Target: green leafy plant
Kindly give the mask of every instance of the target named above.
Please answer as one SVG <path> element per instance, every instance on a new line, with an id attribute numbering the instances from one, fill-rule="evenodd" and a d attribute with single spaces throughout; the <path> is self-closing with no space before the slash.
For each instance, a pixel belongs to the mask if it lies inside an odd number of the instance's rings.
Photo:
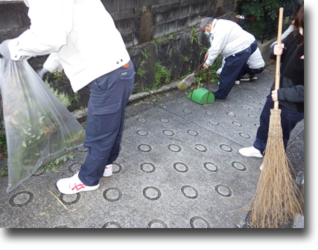
<path id="1" fill-rule="evenodd" d="M 64 71 L 55 71 L 57 72 L 50 73 L 48 77 L 46 78 L 51 82 L 56 81 L 66 83 L 68 83 L 68 79 L 67 76 L 66 76 Z"/>
<path id="2" fill-rule="evenodd" d="M 79 102 L 79 95 L 77 91 L 73 96 L 72 101 Z"/>
<path id="3" fill-rule="evenodd" d="M 67 161 L 70 160 L 74 160 L 74 159 L 76 156 L 77 155 L 73 152 L 69 152 L 69 153 L 62 156 L 43 166 L 45 172 L 53 171 L 54 172 L 60 167 Z"/>
<path id="4" fill-rule="evenodd" d="M 199 37 L 199 32 L 196 28 L 195 29 L 193 25 L 190 26 L 192 30 L 191 45 L 195 42 L 198 43 Z"/>
<path id="5" fill-rule="evenodd" d="M 276 33 L 277 29 L 279 8 L 284 6 L 284 17 L 286 17 L 294 14 L 295 10 L 294 6 L 301 1 L 298 0 L 242 0 L 237 2 L 237 7 L 236 11 L 238 15 L 242 15 L 246 18 L 242 22 L 242 27 L 255 36 L 256 38 L 261 39 L 265 36 L 265 32 L 268 30 L 272 30 L 274 35 L 278 34 Z"/>
<path id="6" fill-rule="evenodd" d="M 7 149 L 6 136 L 5 131 L 4 129 L 0 131 L 0 154 L 3 155 L 7 155 Z"/>
<path id="7" fill-rule="evenodd" d="M 168 39 L 171 40 L 176 36 L 177 32 L 178 31 L 174 31 L 173 33 L 169 35 Z"/>
<path id="8" fill-rule="evenodd" d="M 147 51 L 140 50 L 140 52 L 147 60 L 149 56 L 150 58 L 151 56 L 151 54 L 146 52 Z"/>
<path id="9" fill-rule="evenodd" d="M 189 60 L 188 56 L 182 56 L 181 54 L 181 56 L 183 60 L 183 62 L 189 62 Z"/>
<path id="10" fill-rule="evenodd" d="M 156 89 L 160 87 L 161 80 L 164 79 L 166 84 L 170 82 L 170 71 L 164 66 L 159 62 L 158 62 L 154 64 L 155 76 L 155 81 L 154 88 L 156 88 Z"/>
<path id="11" fill-rule="evenodd" d="M 4 177 L 8 176 L 8 168 L 6 165 L 4 169 L 0 171 L 0 177 Z"/>
<path id="12" fill-rule="evenodd" d="M 208 48 L 204 46 L 203 45 L 201 51 L 199 55 L 199 59 L 200 61 L 203 54 L 205 55 L 209 48 Z"/>
<path id="13" fill-rule="evenodd" d="M 71 106 L 72 101 L 73 99 L 67 94 L 63 92 L 61 93 L 57 91 L 59 90 L 56 90 L 52 87 L 50 85 L 46 80 L 45 82 L 46 84 L 54 95 L 55 95 L 64 106 L 67 107 Z"/>
<path id="14" fill-rule="evenodd" d="M 210 72 L 210 82 L 218 82 L 219 80 L 219 76 L 216 72 L 222 65 L 222 57 L 220 56 L 214 61 L 213 65 L 206 69 L 202 67 L 194 76 L 194 84 L 197 85 L 197 88 L 201 88 L 203 85 L 203 84 L 208 82 L 208 76 Z"/>
<path id="15" fill-rule="evenodd" d="M 144 64 L 147 62 L 143 61 L 142 61 L 136 73 L 138 77 L 139 76 L 140 78 L 144 78 L 146 79 L 144 76 L 147 72 L 146 68 L 145 70 L 144 68 Z"/>

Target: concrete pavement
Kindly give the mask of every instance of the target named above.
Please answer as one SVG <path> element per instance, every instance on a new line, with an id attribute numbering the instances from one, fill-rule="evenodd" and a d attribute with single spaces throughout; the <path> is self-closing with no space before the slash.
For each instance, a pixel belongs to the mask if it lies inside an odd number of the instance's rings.
<path id="1" fill-rule="evenodd" d="M 261 159 L 243 157 L 237 152 L 241 147 L 250 146 L 254 141 L 259 121 L 259 117 L 274 78 L 274 65 L 269 65 L 256 81 L 243 83 L 235 86 L 226 101 L 217 101 L 213 104 L 199 105 L 186 98 L 186 91 L 171 91 L 160 96 L 148 95 L 146 100 L 129 104 L 126 110 L 126 120 L 120 155 L 114 166 L 114 174 L 110 177 L 101 179 L 99 190 L 73 195 L 61 195 L 54 185 L 58 179 L 71 176 L 78 170 L 85 159 L 88 150 L 82 147 L 75 150 L 76 158 L 72 161 L 68 161 L 57 170 L 48 172 L 39 171 L 11 193 L 6 194 L 7 178 L 0 178 L 0 228 L 229 228 L 244 227 L 247 212 L 236 211 L 248 203 L 254 194 L 260 172 Z M 293 131 L 287 152 L 298 173 L 304 172 L 304 124 L 302 120 Z M 219 86 L 214 82 L 211 90 L 216 90 Z"/>

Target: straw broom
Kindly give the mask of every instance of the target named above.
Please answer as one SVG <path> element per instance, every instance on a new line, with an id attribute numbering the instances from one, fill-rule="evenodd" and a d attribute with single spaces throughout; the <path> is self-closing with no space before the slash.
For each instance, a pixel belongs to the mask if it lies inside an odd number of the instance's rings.
<path id="1" fill-rule="evenodd" d="M 281 112 L 278 101 L 276 101 L 271 112 L 268 137 L 263 164 L 263 169 L 261 172 L 256 192 L 251 202 L 251 226 L 258 228 L 277 228 L 282 227 L 287 224 L 290 220 L 294 218 L 297 213 L 303 213 L 297 197 L 301 197 L 300 191 L 292 178 L 291 171 L 289 167 L 290 163 L 286 155 L 283 140 L 281 122 Z M 276 65 L 275 90 L 279 90 L 280 78 L 280 67 L 281 57 L 277 55 Z M 282 20 L 283 16 L 283 8 L 280 8 L 279 13 L 278 40 L 278 45 L 281 45 Z"/>
<path id="2" fill-rule="evenodd" d="M 204 64 L 205 63 L 205 59 L 204 62 L 198 66 L 198 67 L 195 71 L 195 72 L 191 74 L 184 79 L 180 82 L 178 83 L 177 88 L 180 90 L 184 90 L 190 87 L 194 81 L 195 74 L 197 73 Z"/>

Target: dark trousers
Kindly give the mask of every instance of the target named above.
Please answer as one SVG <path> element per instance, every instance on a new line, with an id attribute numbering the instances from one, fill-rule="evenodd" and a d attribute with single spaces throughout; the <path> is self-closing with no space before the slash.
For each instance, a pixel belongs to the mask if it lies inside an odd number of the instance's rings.
<path id="1" fill-rule="evenodd" d="M 251 45 L 251 46 L 247 48 L 242 51 L 230 56 L 225 59 L 225 63 L 221 73 L 220 76 L 220 82 L 219 89 L 218 91 L 214 93 L 216 98 L 219 99 L 226 99 L 231 90 L 234 85 L 235 81 L 240 78 L 243 67 L 246 63 L 248 59 L 254 52 L 257 48 L 258 45 L 256 39 Z"/>
<path id="2" fill-rule="evenodd" d="M 260 74 L 262 71 L 263 73 L 263 71 L 265 67 L 264 67 L 257 69 L 251 69 L 248 64 L 245 64 L 242 71 L 241 76 L 245 75 L 246 74 L 253 75 Z"/>
<path id="3" fill-rule="evenodd" d="M 266 147 L 267 140 L 268 136 L 270 115 L 270 110 L 274 108 L 274 103 L 270 95 L 269 95 L 265 104 L 262 112 L 260 118 L 260 126 L 257 131 L 256 139 L 254 143 L 254 147 L 258 149 L 263 154 Z M 281 123 L 283 135 L 283 140 L 285 148 L 286 149 L 288 141 L 290 137 L 291 132 L 298 122 L 304 119 L 304 113 L 296 112 L 288 109 L 280 105 L 279 107 L 281 110 Z"/>
<path id="4" fill-rule="evenodd" d="M 89 149 L 87 157 L 79 172 L 79 178 L 86 186 L 94 186 L 98 184 L 99 180 L 102 176 L 106 165 L 112 164 L 117 158 L 119 154 L 124 122 L 125 108 L 133 89 L 135 72 L 133 63 L 130 60 L 130 64 L 129 68 L 122 67 L 98 78 L 89 84 L 90 93 L 90 97 L 88 105 L 88 112 L 86 132 L 86 136 L 84 142 L 84 147 L 90 148 Z"/>

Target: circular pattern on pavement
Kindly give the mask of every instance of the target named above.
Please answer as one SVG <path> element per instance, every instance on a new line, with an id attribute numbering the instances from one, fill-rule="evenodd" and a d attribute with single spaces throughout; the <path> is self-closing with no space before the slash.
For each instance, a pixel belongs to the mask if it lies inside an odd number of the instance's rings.
<path id="1" fill-rule="evenodd" d="M 246 171 L 247 169 L 245 165 L 239 162 L 232 162 L 232 166 L 236 169 L 240 171 Z"/>
<path id="2" fill-rule="evenodd" d="M 217 172 L 218 170 L 218 166 L 216 164 L 209 162 L 205 163 L 204 164 L 204 168 L 211 172 Z"/>
<path id="3" fill-rule="evenodd" d="M 136 120 L 140 123 L 146 123 L 147 121 L 147 120 L 143 118 L 139 118 Z"/>
<path id="4" fill-rule="evenodd" d="M 210 111 L 206 111 L 204 112 L 208 115 L 214 115 L 214 113 Z"/>
<path id="5" fill-rule="evenodd" d="M 219 122 L 210 120 L 209 123 L 213 125 L 219 125 Z"/>
<path id="6" fill-rule="evenodd" d="M 250 110 L 250 108 L 245 106 L 241 106 L 242 109 L 246 110 Z"/>
<path id="7" fill-rule="evenodd" d="M 224 185 L 217 185 L 215 188 L 216 192 L 222 196 L 226 197 L 230 197 L 232 194 L 232 192 L 230 188 Z"/>
<path id="8" fill-rule="evenodd" d="M 193 130 L 188 130 L 187 133 L 192 136 L 198 136 L 199 133 L 197 131 Z"/>
<path id="9" fill-rule="evenodd" d="M 34 194 L 28 191 L 22 191 L 12 196 L 9 201 L 9 204 L 14 207 L 21 207 L 25 206 L 30 203 L 33 200 Z"/>
<path id="10" fill-rule="evenodd" d="M 246 115 L 252 118 L 257 118 L 257 116 L 250 114 Z"/>
<path id="11" fill-rule="evenodd" d="M 190 224 L 191 228 L 211 228 L 211 227 L 208 221 L 205 219 L 201 217 L 197 216 L 194 217 L 190 219 Z"/>
<path id="12" fill-rule="evenodd" d="M 243 125 L 241 123 L 234 121 L 231 123 L 236 126 L 241 127 Z"/>
<path id="13" fill-rule="evenodd" d="M 239 133 L 239 134 L 242 138 L 249 139 L 250 137 L 251 136 L 245 133 Z"/>
<path id="14" fill-rule="evenodd" d="M 103 228 L 122 228 L 122 227 L 119 223 L 112 221 L 113 222 L 108 222 L 101 227 Z"/>
<path id="15" fill-rule="evenodd" d="M 119 173 L 122 169 L 122 166 L 121 165 L 117 163 L 113 163 L 112 166 L 112 173 L 115 174 Z"/>
<path id="16" fill-rule="evenodd" d="M 173 165 L 173 166 L 176 171 L 183 173 L 188 172 L 189 169 L 187 165 L 183 163 L 178 162 Z"/>
<path id="17" fill-rule="evenodd" d="M 221 144 L 223 145 L 220 145 L 220 148 L 224 151 L 228 152 L 232 152 L 233 150 L 231 147 L 225 144 Z"/>
<path id="18" fill-rule="evenodd" d="M 159 189 L 155 187 L 153 187 L 149 186 L 151 187 L 147 187 L 143 190 L 143 194 L 145 197 L 146 198 L 150 200 L 157 200 L 161 197 L 161 193 Z"/>
<path id="19" fill-rule="evenodd" d="M 45 167 L 42 167 L 38 168 L 38 170 L 32 175 L 35 176 L 41 176 L 45 171 Z"/>
<path id="20" fill-rule="evenodd" d="M 140 167 L 143 172 L 150 173 L 154 172 L 156 168 L 155 167 L 152 163 L 142 163 L 140 166 Z"/>
<path id="21" fill-rule="evenodd" d="M 169 130 L 164 130 L 163 133 L 164 134 L 168 136 L 174 136 L 175 134 L 173 131 Z"/>
<path id="22" fill-rule="evenodd" d="M 160 122 L 165 123 L 169 123 L 171 121 L 168 119 L 161 118 L 160 120 L 159 118 Z"/>
<path id="23" fill-rule="evenodd" d="M 147 130 L 138 130 L 137 133 L 138 135 L 143 136 L 147 136 L 149 134 Z"/>
<path id="24" fill-rule="evenodd" d="M 74 173 L 79 172 L 82 165 L 82 163 L 74 163 L 72 164 L 68 167 L 68 168 L 71 173 L 76 174 Z"/>
<path id="25" fill-rule="evenodd" d="M 232 112 L 228 112 L 226 113 L 228 116 L 235 117 L 236 117 L 236 114 Z"/>
<path id="26" fill-rule="evenodd" d="M 195 188 L 188 185 L 186 185 L 182 187 L 181 190 L 185 197 L 192 199 L 194 199 L 198 197 L 198 192 Z"/>
<path id="27" fill-rule="evenodd" d="M 150 152 L 152 150 L 151 146 L 144 144 L 142 144 L 138 146 L 138 149 L 142 152 Z"/>
<path id="28" fill-rule="evenodd" d="M 148 228 L 168 228 L 167 224 L 163 221 L 158 219 L 155 219 L 151 221 L 148 224 Z"/>
<path id="29" fill-rule="evenodd" d="M 59 197 L 60 201 L 65 205 L 72 205 L 78 202 L 79 201 L 81 196 L 80 193 L 76 193 L 78 194 L 67 195 L 61 194 Z"/>
<path id="30" fill-rule="evenodd" d="M 181 151 L 181 147 L 177 145 L 173 144 L 170 144 L 168 147 L 170 151 L 175 152 L 180 152 Z"/>
<path id="31" fill-rule="evenodd" d="M 196 144 L 195 147 L 195 149 L 201 152 L 206 152 L 207 150 L 207 149 L 204 145 L 198 144 Z"/>
<path id="32" fill-rule="evenodd" d="M 112 188 L 108 188 L 108 189 L 104 191 L 103 195 L 104 199 L 108 201 L 113 202 L 120 200 L 122 196 L 122 192 L 117 188 L 113 187 Z"/>

